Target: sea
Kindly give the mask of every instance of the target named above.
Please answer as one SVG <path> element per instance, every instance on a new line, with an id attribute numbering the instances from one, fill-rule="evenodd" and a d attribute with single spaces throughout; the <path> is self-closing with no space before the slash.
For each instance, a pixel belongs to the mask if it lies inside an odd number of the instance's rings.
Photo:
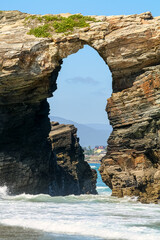
<path id="1" fill-rule="evenodd" d="M 136 198 L 128 198 L 130 197 L 121 198 L 111 197 L 111 190 L 103 183 L 98 172 L 97 190 L 99 195 L 81 195 L 79 196 L 71 195 L 63 197 L 52 197 L 44 194 L 34 195 L 23 194 L 15 196 L 9 196 L 7 192 L 7 187 L 5 186 L 0 187 L 0 240 L 106 240 L 160 240 L 160 204 L 143 204 L 138 202 Z M 90 164 L 92 168 L 98 170 L 100 164 Z"/>

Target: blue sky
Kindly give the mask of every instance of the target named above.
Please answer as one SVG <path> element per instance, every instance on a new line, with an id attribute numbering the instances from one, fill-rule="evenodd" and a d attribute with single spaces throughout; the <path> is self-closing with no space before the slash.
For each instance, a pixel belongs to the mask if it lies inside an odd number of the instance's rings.
<path id="1" fill-rule="evenodd" d="M 91 14 L 102 15 L 113 15 L 130 14 L 141 13 L 147 11 L 151 11 L 154 16 L 158 16 L 159 14 L 160 0 L 136 0 L 132 1 L 126 0 L 44 0 L 29 0 L 25 1 L 21 0 L 7 0 L 5 1 L 1 1 L 1 10 L 18 10 L 34 14 L 35 13 L 44 14 L 51 13 L 55 14 L 63 12 L 78 13 L 86 14 L 87 15 Z"/>
<path id="2" fill-rule="evenodd" d="M 111 75 L 108 68 L 96 51 L 88 46 L 86 46 L 77 53 L 66 58 L 63 63 L 57 82 L 58 82 L 58 90 L 54 93 L 54 97 L 49 100 L 51 111 L 51 115 L 54 115 L 68 119 L 81 123 L 105 123 L 107 120 L 107 115 L 105 112 L 106 100 L 110 97 L 112 90 Z M 29 0 L 25 1 L 21 0 L 7 0 L 1 2 L 0 10 L 17 10 L 33 14 L 46 14 L 48 13 L 55 14 L 68 12 L 73 14 L 76 13 L 81 13 L 84 15 L 122 15 L 137 14 L 148 11 L 151 11 L 153 16 L 160 16 L 160 0 L 136 0 L 132 1 L 126 0 L 61 0 L 53 0 Z"/>

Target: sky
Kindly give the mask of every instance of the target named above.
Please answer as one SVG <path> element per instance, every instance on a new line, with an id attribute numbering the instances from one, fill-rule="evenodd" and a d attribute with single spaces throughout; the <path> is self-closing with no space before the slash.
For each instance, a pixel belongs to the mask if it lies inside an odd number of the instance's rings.
<path id="1" fill-rule="evenodd" d="M 103 60 L 93 48 L 86 46 L 75 54 L 69 56 L 63 60 L 63 64 L 57 80 L 58 89 L 54 93 L 54 97 L 49 99 L 50 107 L 50 114 L 71 120 L 80 123 L 107 123 L 107 115 L 105 111 L 107 100 L 111 95 L 112 91 L 112 83 L 111 74 L 107 66 Z M 160 0 L 136 0 L 132 1 L 126 0 L 60 0 L 29 0 L 25 1 L 21 0 L 7 0 L 1 2 L 0 10 L 17 10 L 33 14 L 51 14 L 66 13 L 68 12 L 73 14 L 78 13 L 85 15 L 122 15 L 139 14 L 150 10 L 154 17 L 160 15 Z"/>

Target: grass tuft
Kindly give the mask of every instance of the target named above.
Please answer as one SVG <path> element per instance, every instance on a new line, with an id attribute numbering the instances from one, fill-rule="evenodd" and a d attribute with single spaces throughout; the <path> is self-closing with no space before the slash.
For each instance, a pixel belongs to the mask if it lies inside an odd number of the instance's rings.
<path id="1" fill-rule="evenodd" d="M 96 19 L 89 16 L 84 16 L 80 14 L 75 14 L 66 18 L 59 15 L 50 15 L 40 16 L 32 15 L 25 18 L 25 24 L 29 24 L 28 25 L 32 24 L 36 25 L 40 23 L 44 24 L 43 25 L 30 29 L 29 33 L 27 34 L 32 34 L 37 37 L 51 37 L 51 33 L 54 31 L 58 33 L 67 33 L 69 34 L 73 32 L 74 28 L 78 28 L 89 27 L 89 22 L 96 22 Z"/>

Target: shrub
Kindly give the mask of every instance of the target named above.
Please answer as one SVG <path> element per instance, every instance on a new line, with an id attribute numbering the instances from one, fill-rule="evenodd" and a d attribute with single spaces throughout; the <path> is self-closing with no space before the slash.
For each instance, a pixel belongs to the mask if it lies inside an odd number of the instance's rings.
<path id="1" fill-rule="evenodd" d="M 60 33 L 70 34 L 74 29 L 74 28 L 78 28 L 89 27 L 89 23 L 87 22 L 96 22 L 96 19 L 89 16 L 84 16 L 80 14 L 75 14 L 66 18 L 58 15 L 57 16 L 53 15 L 46 15 L 41 17 L 41 16 L 32 15 L 25 18 L 25 24 L 30 24 L 34 23 L 34 25 L 37 25 L 37 23 L 41 23 L 44 24 L 38 27 L 34 28 L 33 28 L 30 30 L 28 34 L 32 34 L 37 37 L 51 37 L 51 33 L 53 30 L 54 28 L 55 32 Z"/>
<path id="2" fill-rule="evenodd" d="M 58 20 L 62 20 L 64 18 L 60 16 L 54 16 L 46 15 L 42 17 L 46 22 L 54 21 Z"/>
<path id="3" fill-rule="evenodd" d="M 30 30 L 28 34 L 33 35 L 37 37 L 51 37 L 51 34 L 49 32 L 50 28 L 48 24 L 45 24 L 45 25 L 37 27 L 38 28 L 30 29 Z"/>
<path id="4" fill-rule="evenodd" d="M 28 16 L 25 18 L 25 22 L 26 21 L 30 19 L 32 19 L 32 20 L 37 18 L 37 16 L 35 15 L 30 15 L 32 16 Z"/>
<path id="5" fill-rule="evenodd" d="M 90 25 L 83 19 L 79 19 L 78 21 L 73 18 L 67 17 L 69 18 L 66 18 L 61 21 L 55 21 L 53 24 L 53 26 L 56 32 L 59 33 L 70 31 L 73 31 L 74 27 L 82 28 L 83 27 L 87 27 Z"/>

